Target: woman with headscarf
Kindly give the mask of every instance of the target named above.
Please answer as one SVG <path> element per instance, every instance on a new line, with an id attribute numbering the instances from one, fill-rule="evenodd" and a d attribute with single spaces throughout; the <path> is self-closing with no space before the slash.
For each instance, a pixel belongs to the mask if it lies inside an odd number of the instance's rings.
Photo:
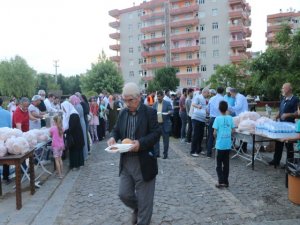
<path id="1" fill-rule="evenodd" d="M 73 141 L 74 141 L 73 145 L 69 146 L 69 157 L 70 163 L 69 165 L 70 169 L 79 169 L 79 167 L 84 165 L 83 149 L 84 143 L 83 129 L 82 128 L 80 122 L 79 114 L 78 113 L 72 104 L 67 101 L 64 101 L 61 105 L 63 112 L 63 128 L 66 134 L 67 135 L 71 135 Z"/>
<path id="2" fill-rule="evenodd" d="M 74 107 L 78 113 L 79 114 L 80 122 L 82 129 L 84 137 L 84 143 L 83 150 L 84 160 L 87 160 L 88 156 L 87 137 L 86 128 L 86 124 L 84 119 L 84 115 L 83 108 L 80 103 L 80 99 L 75 95 L 71 95 L 69 99 L 70 102 Z"/>

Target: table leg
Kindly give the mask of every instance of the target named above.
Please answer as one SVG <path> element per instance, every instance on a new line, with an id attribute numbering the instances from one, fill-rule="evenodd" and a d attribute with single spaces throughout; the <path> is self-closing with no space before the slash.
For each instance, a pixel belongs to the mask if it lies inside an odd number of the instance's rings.
<path id="1" fill-rule="evenodd" d="M 29 163 L 30 179 L 30 188 L 31 194 L 32 196 L 35 192 L 35 180 L 34 165 L 34 159 L 33 155 L 29 157 Z"/>
<path id="2" fill-rule="evenodd" d="M 17 210 L 21 209 L 22 207 L 21 185 L 21 165 L 17 163 L 16 166 L 16 194 L 16 206 Z"/>
<path id="3" fill-rule="evenodd" d="M 254 163 L 255 149 L 255 134 L 253 134 L 252 137 L 252 170 L 254 170 Z"/>

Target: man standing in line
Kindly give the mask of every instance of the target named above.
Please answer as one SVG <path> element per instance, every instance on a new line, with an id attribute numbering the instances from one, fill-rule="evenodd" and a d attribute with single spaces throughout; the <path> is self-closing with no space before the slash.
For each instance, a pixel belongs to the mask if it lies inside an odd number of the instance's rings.
<path id="1" fill-rule="evenodd" d="M 179 105 L 179 113 L 181 120 L 181 133 L 180 131 L 181 141 L 183 143 L 185 141 L 186 135 L 187 115 L 185 104 L 185 102 L 187 95 L 187 88 L 183 88 L 181 98 L 180 96 Z"/>
<path id="2" fill-rule="evenodd" d="M 120 155 L 120 173 L 119 196 L 122 202 L 133 210 L 132 219 L 132 224 L 142 225 L 146 225 L 150 224 L 153 208 L 153 203 L 155 187 L 155 178 L 158 172 L 157 159 L 154 154 L 154 145 L 159 141 L 160 129 L 157 120 L 157 112 L 152 108 L 148 107 L 141 102 L 140 90 L 135 83 L 127 83 L 123 88 L 122 95 L 127 108 L 123 109 L 120 113 L 116 124 L 110 135 L 111 137 L 107 142 L 108 146 L 115 144 L 118 140 L 131 139 L 133 144 L 129 151 Z"/>
<path id="3" fill-rule="evenodd" d="M 193 96 L 194 90 L 191 88 L 188 89 L 188 90 L 186 102 L 185 101 L 187 116 L 187 123 L 188 129 L 187 127 L 186 141 L 187 143 L 191 143 L 192 133 L 192 123 L 191 116 L 192 114 L 191 107 Z"/>
<path id="4" fill-rule="evenodd" d="M 221 116 L 221 113 L 219 109 L 219 105 L 221 101 L 224 101 L 223 92 L 224 92 L 224 88 L 222 87 L 218 87 L 217 90 L 217 94 L 210 99 L 208 105 L 208 111 L 210 119 L 209 118 L 208 134 L 207 153 L 206 152 L 208 158 L 212 157 L 212 150 L 214 143 L 214 134 L 213 136 L 214 131 L 213 127 L 214 121 L 217 116 Z"/>
<path id="5" fill-rule="evenodd" d="M 162 91 L 158 91 L 157 94 L 157 101 L 153 104 L 153 108 L 157 111 L 157 116 L 158 122 L 161 132 L 161 134 L 163 138 L 164 151 L 163 152 L 163 159 L 167 159 L 168 157 L 169 139 L 169 135 L 171 131 L 172 124 L 171 123 L 170 116 L 172 113 L 172 107 L 169 101 L 163 100 L 164 95 Z M 160 147 L 159 140 L 155 145 L 155 155 L 160 158 Z"/>
<path id="6" fill-rule="evenodd" d="M 290 83 L 284 83 L 282 87 L 282 94 L 283 98 L 281 99 L 279 111 L 275 119 L 280 121 L 283 122 L 290 122 L 294 123 L 295 122 L 295 118 L 297 115 L 297 107 L 299 100 L 296 96 L 293 95 L 292 86 Z M 293 158 L 293 153 L 294 149 L 293 147 L 293 143 L 287 143 L 275 141 L 275 150 L 273 158 L 273 160 L 269 162 L 269 165 L 274 165 L 275 167 L 279 165 L 281 160 L 284 145 L 284 143 L 287 149 L 287 158 Z"/>
<path id="7" fill-rule="evenodd" d="M 11 121 L 12 121 L 11 117 L 11 113 L 9 111 L 5 110 L 2 108 L 3 100 L 4 99 L 0 98 L 0 127 L 7 127 L 11 128 Z M 3 180 L 7 181 L 6 182 L 6 183 L 10 183 L 9 176 L 9 165 L 3 165 L 3 172 L 2 170 Z"/>

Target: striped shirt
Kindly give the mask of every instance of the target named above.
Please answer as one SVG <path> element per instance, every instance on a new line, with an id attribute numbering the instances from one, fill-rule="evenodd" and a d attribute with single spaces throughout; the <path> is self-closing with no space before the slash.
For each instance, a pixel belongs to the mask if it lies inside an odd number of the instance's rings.
<path id="1" fill-rule="evenodd" d="M 132 140 L 135 140 L 135 133 L 137 121 L 138 116 L 137 113 L 132 113 L 128 112 L 127 126 L 126 133 L 126 137 Z"/>

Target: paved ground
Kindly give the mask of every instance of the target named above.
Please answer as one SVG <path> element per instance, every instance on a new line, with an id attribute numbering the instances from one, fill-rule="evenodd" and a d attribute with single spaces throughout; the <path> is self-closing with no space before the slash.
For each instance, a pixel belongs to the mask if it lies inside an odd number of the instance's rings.
<path id="1" fill-rule="evenodd" d="M 293 224 L 300 224 L 300 208 L 289 201 L 287 197 L 287 190 L 285 186 L 285 177 L 284 170 L 270 167 L 258 162 L 254 171 L 250 167 L 246 167 L 246 162 L 239 158 L 231 159 L 230 164 L 230 187 L 226 190 L 219 190 L 214 187 L 217 180 L 214 159 L 202 157 L 194 158 L 188 156 L 190 145 L 171 139 L 169 159 L 159 159 L 159 174 L 157 178 L 154 209 L 151 225 L 168 224 L 175 225 L 238 224 L 256 225 Z M 104 141 L 95 145 L 91 155 L 85 166 L 78 171 L 70 171 L 64 179 L 60 181 L 52 176 L 47 177 L 46 181 L 34 196 L 30 196 L 28 191 L 23 193 L 23 208 L 19 211 L 15 210 L 13 192 L 6 193 L 0 200 L 0 224 L 33 224 L 86 225 L 90 224 L 113 225 L 129 225 L 131 211 L 123 205 L 117 197 L 118 185 L 118 169 L 119 155 L 106 153 L 102 150 L 106 147 Z"/>

